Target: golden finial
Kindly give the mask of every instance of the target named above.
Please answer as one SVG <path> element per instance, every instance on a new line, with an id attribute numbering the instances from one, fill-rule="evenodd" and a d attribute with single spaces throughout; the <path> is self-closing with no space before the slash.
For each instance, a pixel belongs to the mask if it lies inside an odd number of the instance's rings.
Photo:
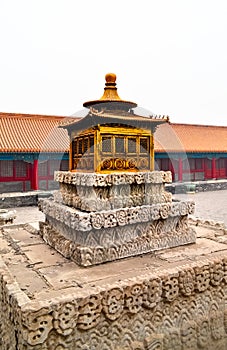
<path id="1" fill-rule="evenodd" d="M 117 101 L 121 100 L 117 92 L 116 83 L 116 75 L 113 73 L 108 73 L 105 75 L 105 79 L 106 81 L 103 96 L 99 100 L 114 101 L 118 100 Z"/>
<path id="2" fill-rule="evenodd" d="M 93 105 L 101 104 L 110 102 L 117 102 L 122 104 L 122 108 L 127 109 L 132 108 L 136 106 L 136 103 L 131 102 L 122 100 L 119 96 L 117 91 L 116 82 L 116 74 L 112 73 L 107 73 L 105 76 L 106 83 L 105 84 L 104 92 L 102 96 L 99 100 L 85 102 L 83 105 L 85 107 L 89 107 Z M 111 109 L 113 106 L 115 105 L 111 105 Z M 119 108 L 119 103 L 118 106 Z"/>
<path id="3" fill-rule="evenodd" d="M 106 83 L 115 83 L 116 81 L 116 74 L 112 73 L 107 73 L 105 76 Z"/>

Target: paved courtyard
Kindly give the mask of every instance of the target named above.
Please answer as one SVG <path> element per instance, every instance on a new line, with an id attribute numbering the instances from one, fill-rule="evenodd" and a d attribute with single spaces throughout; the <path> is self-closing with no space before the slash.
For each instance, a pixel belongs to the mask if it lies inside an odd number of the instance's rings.
<path id="1" fill-rule="evenodd" d="M 37 209 L 39 208 L 35 206 L 30 206 L 28 207 L 23 207 L 11 208 L 8 210 L 16 210 L 16 219 L 14 220 L 14 224 L 18 224 L 31 223 L 36 223 L 39 221 L 45 221 L 45 215 Z"/>
<path id="2" fill-rule="evenodd" d="M 219 191 L 201 192 L 189 194 L 180 194 L 174 195 L 174 198 L 184 200 L 194 200 L 196 204 L 195 216 L 200 218 L 205 219 L 224 222 L 227 227 L 227 190 L 221 190 Z"/>

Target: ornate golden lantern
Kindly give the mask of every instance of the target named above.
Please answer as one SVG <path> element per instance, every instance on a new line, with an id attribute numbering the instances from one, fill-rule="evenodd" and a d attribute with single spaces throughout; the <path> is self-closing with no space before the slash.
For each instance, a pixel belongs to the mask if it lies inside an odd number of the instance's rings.
<path id="1" fill-rule="evenodd" d="M 46 221 L 39 231 L 45 240 L 65 256 L 70 258 L 81 266 L 89 266 L 146 253 L 161 249 L 173 247 L 194 242 L 196 238 L 195 232 L 187 224 L 187 215 L 193 213 L 194 203 L 180 202 L 172 202 L 172 194 L 165 191 L 165 183 L 172 182 L 171 171 L 154 171 L 154 154 L 153 135 L 157 125 L 166 122 L 169 118 L 146 115 L 141 115 L 135 103 L 121 100 L 117 93 L 116 84 L 116 75 L 107 73 L 105 90 L 101 99 L 84 103 L 87 112 L 86 116 L 63 126 L 67 129 L 70 137 L 70 171 L 61 171 L 55 172 L 55 180 L 59 182 L 60 191 L 55 193 L 54 199 L 44 199 L 39 202 L 40 207 L 46 216 Z"/>
<path id="2" fill-rule="evenodd" d="M 116 75 L 109 72 L 106 76 L 106 82 L 103 96 L 98 100 L 85 102 L 83 106 L 88 108 L 88 112 L 85 117 L 64 127 L 67 128 L 70 136 L 70 159 L 69 170 L 73 172 L 96 172 L 98 173 L 148 171 L 154 170 L 154 149 L 153 134 L 157 125 L 167 121 L 165 117 L 159 118 L 152 116 L 141 116 L 135 112 L 136 103 L 122 100 L 117 93 L 116 83 Z"/>

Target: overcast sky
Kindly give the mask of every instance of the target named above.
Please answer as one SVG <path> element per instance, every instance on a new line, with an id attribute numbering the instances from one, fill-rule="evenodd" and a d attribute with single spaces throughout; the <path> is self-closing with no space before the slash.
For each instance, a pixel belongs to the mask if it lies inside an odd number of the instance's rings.
<path id="1" fill-rule="evenodd" d="M 172 122 L 221 125 L 227 126 L 227 0 L 142 0 L 138 1 L 118 0 L 113 1 L 93 0 L 18 0 L 0 0 L 0 112 L 10 112 L 61 115 L 71 115 L 82 108 L 83 101 L 101 98 L 104 86 L 104 77 L 107 72 L 114 72 L 117 76 L 118 92 L 121 98 L 132 101 L 156 114 L 168 114 Z"/>

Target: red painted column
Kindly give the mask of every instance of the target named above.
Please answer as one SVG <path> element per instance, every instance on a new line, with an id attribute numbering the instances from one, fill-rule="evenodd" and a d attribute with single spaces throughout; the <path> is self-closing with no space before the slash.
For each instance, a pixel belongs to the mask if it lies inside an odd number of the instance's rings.
<path id="1" fill-rule="evenodd" d="M 212 158 L 212 178 L 215 179 L 216 177 L 216 158 Z"/>
<path id="2" fill-rule="evenodd" d="M 183 167 L 182 160 L 183 159 L 179 158 L 178 163 L 178 181 L 182 181 L 183 177 Z"/>
<path id="3" fill-rule="evenodd" d="M 36 158 L 33 163 L 32 174 L 32 180 L 33 178 L 32 185 L 32 189 L 34 190 L 38 190 L 38 161 Z"/>

